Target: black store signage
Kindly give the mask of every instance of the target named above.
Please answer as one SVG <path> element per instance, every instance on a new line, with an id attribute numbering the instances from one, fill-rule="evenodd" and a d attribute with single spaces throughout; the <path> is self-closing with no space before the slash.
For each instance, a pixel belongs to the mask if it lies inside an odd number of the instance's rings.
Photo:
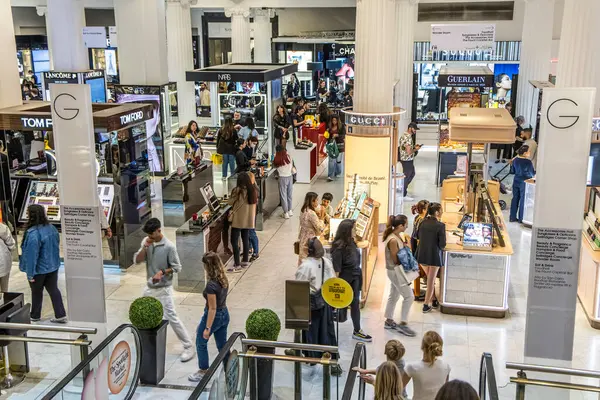
<path id="1" fill-rule="evenodd" d="M 493 87 L 494 85 L 494 75 L 444 75 L 440 74 L 438 80 L 438 87 L 480 87 L 478 88 Z"/>
<path id="2" fill-rule="evenodd" d="M 71 84 L 75 84 L 79 83 L 77 73 L 67 72 L 61 72 L 49 71 L 43 73 L 44 81 L 47 89 L 48 88 L 48 84 L 53 83 Z"/>
<path id="3" fill-rule="evenodd" d="M 23 130 L 52 130 L 53 125 L 51 117 L 41 116 L 21 116 L 20 119 L 21 125 Z"/>

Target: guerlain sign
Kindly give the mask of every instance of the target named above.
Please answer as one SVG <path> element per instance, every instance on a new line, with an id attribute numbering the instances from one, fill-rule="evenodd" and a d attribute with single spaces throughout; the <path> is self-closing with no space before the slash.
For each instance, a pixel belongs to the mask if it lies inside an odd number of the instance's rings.
<path id="1" fill-rule="evenodd" d="M 482 88 L 494 86 L 494 75 L 445 75 L 439 74 L 438 85 L 440 87 L 478 87 Z"/>

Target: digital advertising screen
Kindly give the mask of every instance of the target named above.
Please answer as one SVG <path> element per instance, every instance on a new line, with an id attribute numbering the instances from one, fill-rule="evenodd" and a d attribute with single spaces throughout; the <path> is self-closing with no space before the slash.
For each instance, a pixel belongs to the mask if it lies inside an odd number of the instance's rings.
<path id="1" fill-rule="evenodd" d="M 160 108 L 161 104 L 160 90 L 159 87 L 149 87 L 146 89 L 151 89 L 157 93 L 127 93 L 132 89 L 137 89 L 141 87 L 125 87 L 115 86 L 116 103 L 149 103 L 153 105 L 153 118 L 146 121 L 147 148 L 149 161 L 149 167 L 151 172 L 164 172 L 164 160 L 163 137 Z"/>
<path id="2" fill-rule="evenodd" d="M 466 248 L 486 250 L 491 250 L 493 239 L 493 225 L 489 223 L 479 223 L 470 222 L 463 224 L 464 228 L 463 247 Z"/>
<path id="3" fill-rule="evenodd" d="M 519 64 L 494 64 L 494 76 L 493 99 L 499 101 L 510 102 L 511 98 L 512 87 L 512 76 L 518 74 L 519 68 Z"/>
<path id="4" fill-rule="evenodd" d="M 106 103 L 107 99 L 106 100 L 106 95 L 105 78 L 95 78 L 86 80 L 86 84 L 90 85 L 92 101 L 94 103 Z"/>
<path id="5" fill-rule="evenodd" d="M 308 69 L 307 63 L 312 61 L 312 51 L 286 51 L 286 60 L 288 64 L 297 63 L 298 65 L 298 71 L 307 71 Z"/>

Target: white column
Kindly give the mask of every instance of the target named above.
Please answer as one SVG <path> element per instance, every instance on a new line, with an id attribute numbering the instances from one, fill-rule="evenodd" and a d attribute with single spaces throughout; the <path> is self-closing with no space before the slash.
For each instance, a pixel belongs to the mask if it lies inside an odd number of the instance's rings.
<path id="1" fill-rule="evenodd" d="M 598 62 L 600 58 L 600 44 L 595 34 L 600 16 L 600 2 L 596 0 L 565 0 L 560 43 L 557 76 L 557 87 L 594 87 L 598 88 L 594 111 L 598 116 L 600 105 L 599 97 L 600 89 L 600 72 L 598 68 Z"/>
<path id="2" fill-rule="evenodd" d="M 177 83 L 177 100 L 180 125 L 187 124 L 187 122 L 196 118 L 195 95 L 194 82 L 186 82 L 186 71 L 194 69 L 193 60 L 192 37 L 191 18 L 189 2 L 177 0 L 168 0 L 166 13 L 167 17 L 167 31 L 168 73 L 169 81 Z"/>
<path id="3" fill-rule="evenodd" d="M 52 49 L 53 68 L 58 71 L 83 71 L 89 69 L 89 62 L 88 51 L 84 44 L 82 31 L 85 24 L 84 6 L 82 0 L 47 0 L 47 12 L 46 19 L 47 25 L 52 28 L 47 31 L 49 48 Z"/>
<path id="4" fill-rule="evenodd" d="M 250 42 L 251 38 L 250 31 L 250 25 L 249 20 L 250 12 L 248 8 L 240 7 L 236 7 L 225 10 L 225 15 L 231 18 L 232 40 L 232 63 L 251 63 L 251 55 Z"/>
<path id="5" fill-rule="evenodd" d="M 395 6 L 396 37 L 395 40 L 395 78 L 397 82 L 394 95 L 394 106 L 404 108 L 407 112 L 402 114 L 400 118 L 399 132 L 404 132 L 411 121 L 413 79 L 414 65 L 414 32 L 417 19 L 417 8 L 418 0 L 397 0 Z"/>
<path id="6" fill-rule="evenodd" d="M 204 14 L 203 10 L 195 8 L 191 10 L 191 14 L 192 28 L 196 28 L 198 35 L 199 39 L 198 44 L 198 60 L 200 68 L 202 68 L 205 66 L 204 53 L 204 44 L 203 33 L 202 18 Z"/>
<path id="7" fill-rule="evenodd" d="M 48 7 L 46 6 L 36 6 L 36 11 L 38 16 L 44 16 L 45 18 L 46 30 L 46 35 L 48 39 L 51 35 L 50 28 L 50 22 L 48 16 Z M 48 40 L 48 50 L 49 54 L 50 70 L 54 70 L 53 63 L 52 49 L 50 41 Z"/>
<path id="8" fill-rule="evenodd" d="M 521 56 L 519 71 L 518 90 L 516 109 L 516 115 L 523 115 L 529 125 L 536 120 L 537 102 L 533 99 L 534 89 L 529 80 L 547 81 L 549 79 L 554 13 L 554 0 L 525 0 L 525 9 L 523 29 L 522 33 Z"/>
<path id="9" fill-rule="evenodd" d="M 16 46 L 13 21 L 10 0 L 0 0 L 0 77 L 0 108 L 10 107 L 22 104 L 18 67 L 15 56 Z"/>
<path id="10" fill-rule="evenodd" d="M 356 16 L 356 50 L 355 69 L 354 110 L 360 112 L 391 112 L 393 107 L 393 100 L 392 47 L 394 36 L 390 34 L 394 29 L 395 6 L 393 0 L 358 0 Z"/>
<path id="11" fill-rule="evenodd" d="M 272 9 L 253 9 L 254 19 L 254 63 L 272 63 L 272 47 L 271 43 L 272 35 L 272 31 L 271 18 L 273 18 L 275 13 Z"/>
<path id="12" fill-rule="evenodd" d="M 159 85 L 167 83 L 169 78 L 168 73 L 166 29 L 166 8 L 164 0 L 120 0 L 114 2 L 117 29 L 119 54 L 120 80 L 123 84 L 134 85 L 144 85 L 148 84 Z"/>

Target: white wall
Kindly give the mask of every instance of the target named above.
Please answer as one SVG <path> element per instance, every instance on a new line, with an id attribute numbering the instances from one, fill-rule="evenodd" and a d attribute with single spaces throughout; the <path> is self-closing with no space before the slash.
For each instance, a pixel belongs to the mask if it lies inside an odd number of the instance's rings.
<path id="1" fill-rule="evenodd" d="M 355 30 L 356 12 L 356 8 L 352 7 L 344 8 L 292 8 L 277 10 L 279 31 L 279 36 L 298 36 L 301 32 L 314 31 L 351 30 Z"/>
<path id="2" fill-rule="evenodd" d="M 12 7 L 13 22 L 15 35 L 46 35 L 45 21 L 45 17 L 37 15 L 36 7 Z"/>

